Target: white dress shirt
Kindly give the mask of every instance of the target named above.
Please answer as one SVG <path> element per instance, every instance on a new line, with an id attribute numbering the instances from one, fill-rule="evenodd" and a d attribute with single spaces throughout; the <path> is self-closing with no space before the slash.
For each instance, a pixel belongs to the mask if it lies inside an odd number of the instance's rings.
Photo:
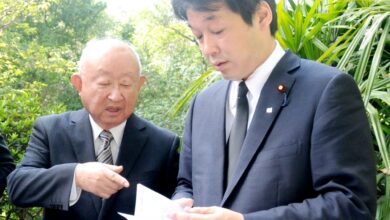
<path id="1" fill-rule="evenodd" d="M 249 108 L 248 125 L 247 123 L 248 129 L 251 122 L 259 99 L 261 94 L 261 90 L 269 77 L 272 71 L 277 64 L 281 59 L 284 56 L 285 52 L 276 40 L 276 45 L 273 51 L 269 57 L 265 61 L 262 65 L 258 66 L 256 70 L 251 74 L 245 82 L 248 89 L 247 97 L 248 101 Z M 238 86 L 241 81 L 232 81 L 231 85 L 229 90 L 228 99 L 226 103 L 226 118 L 225 123 L 226 141 L 227 143 L 229 137 L 230 131 L 232 127 L 236 113 L 236 105 L 238 90 Z"/>
<path id="2" fill-rule="evenodd" d="M 119 147 L 120 147 L 124 131 L 125 126 L 127 121 L 123 122 L 117 126 L 110 129 L 109 130 L 113 136 L 113 140 L 111 141 L 110 146 L 114 164 L 116 164 L 119 152 Z M 93 134 L 94 146 L 95 154 L 96 156 L 103 146 L 103 143 L 101 139 L 100 141 L 99 135 L 103 130 L 93 119 L 90 114 L 89 117 L 92 129 Z M 70 195 L 69 206 L 76 204 L 81 194 L 81 190 L 80 188 L 76 186 L 75 179 L 75 173 L 74 175 L 73 182 Z M 86 147 L 84 146 L 78 146 L 81 147 Z"/>

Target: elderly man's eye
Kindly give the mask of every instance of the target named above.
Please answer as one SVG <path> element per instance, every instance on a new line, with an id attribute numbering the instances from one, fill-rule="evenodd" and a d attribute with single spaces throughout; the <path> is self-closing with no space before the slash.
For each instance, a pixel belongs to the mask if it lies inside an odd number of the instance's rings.
<path id="1" fill-rule="evenodd" d="M 107 86 L 111 84 L 108 82 L 99 82 L 98 85 L 101 86 Z"/>

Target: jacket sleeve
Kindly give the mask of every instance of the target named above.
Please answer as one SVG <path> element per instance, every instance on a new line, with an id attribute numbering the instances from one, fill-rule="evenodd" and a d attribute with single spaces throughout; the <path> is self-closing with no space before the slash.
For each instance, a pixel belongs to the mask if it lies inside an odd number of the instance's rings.
<path id="1" fill-rule="evenodd" d="M 69 199 L 76 163 L 68 163 L 52 166 L 50 159 L 50 147 L 62 147 L 60 146 L 50 146 L 48 139 L 48 133 L 50 129 L 45 127 L 44 119 L 43 121 L 42 118 L 35 123 L 24 158 L 21 163 L 8 177 L 8 192 L 11 200 L 16 206 L 27 207 L 38 206 L 40 207 L 67 210 L 69 205 Z"/>
<path id="2" fill-rule="evenodd" d="M 166 163 L 164 175 L 162 183 L 163 188 L 161 193 L 165 196 L 169 198 L 171 197 L 174 192 L 176 186 L 178 170 L 179 156 L 179 150 L 180 140 L 178 136 L 174 135 L 171 139 L 171 144 L 169 148 L 169 155 Z"/>
<path id="3" fill-rule="evenodd" d="M 189 198 L 193 199 L 192 198 L 193 193 L 192 188 L 192 160 L 191 139 L 192 121 L 192 117 L 193 109 L 196 98 L 196 96 L 192 102 L 186 121 L 185 128 L 184 132 L 183 143 L 180 154 L 179 167 L 179 171 L 177 181 L 177 186 L 174 194 L 171 199 Z"/>

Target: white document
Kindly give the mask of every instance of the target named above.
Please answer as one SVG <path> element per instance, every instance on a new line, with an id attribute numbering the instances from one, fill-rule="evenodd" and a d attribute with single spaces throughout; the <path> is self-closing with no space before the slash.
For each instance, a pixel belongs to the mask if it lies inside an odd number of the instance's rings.
<path id="1" fill-rule="evenodd" d="M 130 220 L 137 220 L 137 218 L 135 216 L 123 213 L 119 212 L 117 213 L 125 218 L 125 219 Z"/>
<path id="2" fill-rule="evenodd" d="M 136 200 L 135 211 L 134 216 L 122 213 L 117 213 L 129 220 L 170 220 L 167 216 L 168 214 L 176 212 L 182 212 L 183 210 L 178 204 L 156 192 L 146 187 L 141 184 L 137 184 L 137 194 Z"/>

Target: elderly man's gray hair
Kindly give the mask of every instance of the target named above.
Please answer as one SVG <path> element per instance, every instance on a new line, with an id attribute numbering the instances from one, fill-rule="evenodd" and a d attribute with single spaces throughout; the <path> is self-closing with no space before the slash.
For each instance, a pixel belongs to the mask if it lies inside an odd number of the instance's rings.
<path id="1" fill-rule="evenodd" d="M 105 52 L 113 48 L 120 47 L 124 48 L 128 48 L 135 56 L 139 67 L 139 75 L 142 71 L 141 70 L 141 63 L 139 55 L 136 50 L 134 46 L 130 43 L 123 40 L 112 38 L 104 38 L 102 39 L 94 39 L 88 42 L 83 50 L 79 61 L 77 66 L 79 73 L 82 73 L 82 71 L 86 61 L 92 57 L 96 56 Z"/>

